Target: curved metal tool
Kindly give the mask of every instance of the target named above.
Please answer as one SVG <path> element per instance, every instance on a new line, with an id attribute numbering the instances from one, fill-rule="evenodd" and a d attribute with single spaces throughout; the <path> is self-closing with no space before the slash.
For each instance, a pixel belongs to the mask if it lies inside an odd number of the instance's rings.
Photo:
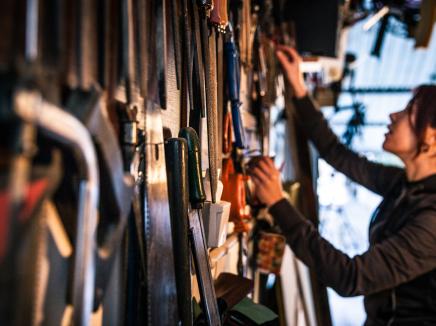
<path id="1" fill-rule="evenodd" d="M 73 321 L 75 325 L 89 325 L 94 300 L 96 232 L 97 222 L 97 214 L 99 195 L 99 178 L 97 158 L 92 140 L 88 131 L 78 119 L 60 108 L 43 100 L 39 93 L 25 90 L 16 92 L 15 101 L 15 111 L 19 117 L 26 121 L 37 125 L 61 142 L 65 143 L 73 148 L 77 159 L 81 164 L 82 172 L 79 190 L 79 195 L 76 240 L 75 238 L 73 288 L 72 303 L 74 308 Z"/>

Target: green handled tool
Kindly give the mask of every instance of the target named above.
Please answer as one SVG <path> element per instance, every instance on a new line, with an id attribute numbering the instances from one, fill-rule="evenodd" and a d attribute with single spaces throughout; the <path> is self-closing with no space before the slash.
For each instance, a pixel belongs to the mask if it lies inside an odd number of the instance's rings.
<path id="1" fill-rule="evenodd" d="M 202 181 L 200 144 L 199 139 L 194 129 L 188 127 L 180 130 L 179 137 L 186 139 L 188 147 L 188 162 L 189 184 L 189 199 L 191 206 L 191 210 L 188 214 L 189 228 L 189 235 L 194 261 L 195 269 L 201 297 L 201 305 L 208 325 L 221 325 L 220 317 L 212 277 L 210 270 L 209 260 L 202 222 L 202 217 L 201 217 L 203 205 L 206 198 Z"/>

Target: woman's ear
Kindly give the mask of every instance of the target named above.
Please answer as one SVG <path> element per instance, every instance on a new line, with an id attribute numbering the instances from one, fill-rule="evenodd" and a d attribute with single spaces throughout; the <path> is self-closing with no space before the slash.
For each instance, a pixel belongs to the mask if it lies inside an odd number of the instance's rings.
<path id="1" fill-rule="evenodd" d="M 428 127 L 426 131 L 424 144 L 426 145 L 426 149 L 425 152 L 429 152 L 430 155 L 436 155 L 436 128 Z"/>

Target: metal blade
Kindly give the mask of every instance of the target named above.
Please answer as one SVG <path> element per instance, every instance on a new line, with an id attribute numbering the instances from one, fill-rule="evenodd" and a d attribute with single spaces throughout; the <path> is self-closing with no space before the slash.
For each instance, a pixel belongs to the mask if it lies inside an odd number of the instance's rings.
<path id="1" fill-rule="evenodd" d="M 163 130 L 160 107 L 147 100 L 146 109 L 146 141 L 145 158 L 146 162 L 145 217 L 145 228 L 147 265 L 147 312 L 149 325 L 171 325 L 177 318 L 177 301 L 172 239 L 171 234 L 170 213 L 169 209 L 167 183 Z"/>
<path id="2" fill-rule="evenodd" d="M 203 311 L 205 315 L 208 325 L 221 325 L 221 322 L 214 289 L 212 276 L 210 270 L 209 258 L 205 241 L 203 228 L 201 222 L 200 210 L 193 210 L 188 215 L 189 219 L 190 235 L 192 249 L 198 284 L 200 291 Z"/>

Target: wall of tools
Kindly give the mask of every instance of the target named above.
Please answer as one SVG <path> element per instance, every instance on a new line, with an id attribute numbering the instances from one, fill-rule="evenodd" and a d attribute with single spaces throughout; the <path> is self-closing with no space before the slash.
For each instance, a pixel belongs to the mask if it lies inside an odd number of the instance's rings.
<path id="1" fill-rule="evenodd" d="M 325 289 L 310 273 L 297 263 L 260 204 L 251 195 L 249 178 L 245 172 L 247 164 L 260 155 L 270 155 L 270 110 L 279 95 L 285 94 L 290 157 L 287 162 L 294 178 L 286 187 L 293 201 L 306 215 L 316 219 L 316 202 L 313 187 L 310 155 L 307 142 L 292 117 L 292 90 L 284 84 L 274 53 L 276 43 L 304 44 L 292 15 L 302 10 L 294 1 L 183 0 L 3 0 L 0 6 L 0 128 L 2 142 L 0 150 L 0 325 L 174 325 L 178 324 L 239 325 L 281 324 L 328 325 L 330 321 Z M 319 45 L 318 52 L 334 56 L 339 6 L 338 1 L 320 1 L 333 4 L 331 43 Z"/>

